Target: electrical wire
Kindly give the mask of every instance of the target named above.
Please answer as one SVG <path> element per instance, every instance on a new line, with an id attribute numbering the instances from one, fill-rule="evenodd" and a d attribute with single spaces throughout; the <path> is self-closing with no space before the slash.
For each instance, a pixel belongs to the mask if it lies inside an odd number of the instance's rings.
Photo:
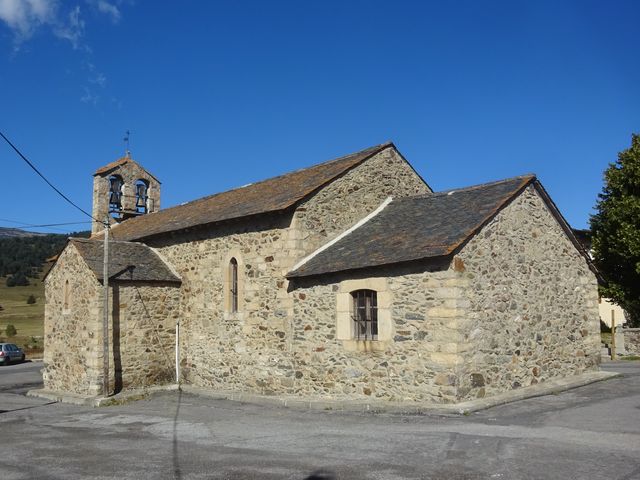
<path id="1" fill-rule="evenodd" d="M 30 162 L 26 156 L 22 154 L 20 150 L 6 137 L 2 131 L 0 131 L 0 135 L 6 142 L 41 178 L 57 193 L 70 204 L 84 214 L 95 221 L 101 224 L 105 224 L 106 222 L 95 219 L 93 216 L 77 205 L 72 201 L 50 182 L 35 166 L 32 162 Z"/>
<path id="2" fill-rule="evenodd" d="M 0 222 L 4 222 L 9 223 L 16 225 L 16 228 L 24 229 L 35 228 L 43 228 L 64 233 L 68 233 L 67 231 L 59 228 L 52 228 L 57 226 L 61 226 L 81 224 L 89 224 L 93 222 L 89 221 L 73 222 L 68 222 L 52 224 L 34 224 L 22 222 L 17 221 L 8 219 L 0 218 Z M 11 227 L 3 227 L 6 228 L 13 228 Z"/>
<path id="3" fill-rule="evenodd" d="M 5 222 L 12 223 L 24 228 L 36 228 L 53 227 L 60 226 L 75 225 L 93 223 L 90 221 L 68 222 L 48 224 L 34 224 L 22 222 L 1 218 L 0 217 L 0 221 Z"/>

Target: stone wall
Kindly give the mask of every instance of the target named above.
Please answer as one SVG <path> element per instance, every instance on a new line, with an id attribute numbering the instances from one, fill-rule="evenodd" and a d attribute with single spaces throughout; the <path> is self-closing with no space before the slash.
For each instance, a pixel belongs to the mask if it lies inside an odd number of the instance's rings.
<path id="1" fill-rule="evenodd" d="M 175 269 L 181 278 L 179 308 L 183 335 L 181 343 L 182 373 L 184 380 L 195 385 L 226 389 L 255 391 L 258 366 L 263 359 L 282 355 L 288 326 L 287 312 L 290 304 L 282 272 L 292 260 L 287 249 L 290 216 L 263 216 L 250 222 L 236 222 L 220 226 L 214 231 L 207 229 L 178 234 L 173 238 L 149 241 Z M 225 297 L 229 294 L 226 280 L 230 258 L 235 258 L 238 262 L 240 293 L 237 313 L 230 312 Z"/>
<path id="2" fill-rule="evenodd" d="M 111 285 L 111 308 L 112 330 L 110 377 L 113 391 L 117 392 L 123 389 L 136 388 L 167 383 L 175 380 L 175 324 L 180 319 L 179 310 L 179 290 L 177 286 L 154 283 L 134 282 L 115 282 Z"/>
<path id="3" fill-rule="evenodd" d="M 418 192 L 428 192 L 428 188 L 409 165 L 389 149 L 373 157 L 327 186 L 293 212 L 243 219 L 211 228 L 203 227 L 146 241 L 174 267 L 182 279 L 180 308 L 184 328 L 182 364 L 184 380 L 199 386 L 266 393 L 283 393 L 292 389 L 270 379 L 293 375 L 290 353 L 294 343 L 294 295 L 289 292 L 285 274 L 303 257 L 329 238 L 349 227 L 363 216 L 372 211 L 389 195 L 400 196 Z M 240 295 L 238 313 L 229 312 L 227 272 L 231 257 L 238 261 Z M 316 228 L 324 231 L 312 240 L 309 231 Z"/>
<path id="4" fill-rule="evenodd" d="M 467 333 L 459 348 L 465 357 L 458 374 L 458 399 L 464 400 L 530 385 L 556 377 L 576 375 L 599 368 L 600 346 L 597 281 L 584 259 L 567 237 L 534 188 L 530 186 L 488 224 L 461 251 L 458 262 L 461 278 L 464 282 L 464 303 L 459 304 L 460 321 Z"/>
<path id="5" fill-rule="evenodd" d="M 277 377 L 271 378 L 269 387 L 286 393 L 310 397 L 363 400 L 368 399 L 411 402 L 450 403 L 456 400 L 455 364 L 450 361 L 460 335 L 454 316 L 460 295 L 457 274 L 446 264 L 430 265 L 426 264 L 409 267 L 392 266 L 357 275 L 327 275 L 320 284 L 311 279 L 295 281 L 294 340 L 290 364 Z M 335 303 L 340 291 L 376 287 L 380 306 L 380 299 L 384 294 L 390 310 L 391 332 L 390 340 L 367 341 L 337 339 L 336 320 L 340 307 Z"/>
<path id="6" fill-rule="evenodd" d="M 44 387 L 49 390 L 69 392 L 88 395 L 96 395 L 100 390 L 101 360 L 101 324 L 99 314 L 101 307 L 100 284 L 81 258 L 75 247 L 70 244 L 62 253 L 56 264 L 45 279 L 44 364 Z M 65 295 L 67 304 L 65 309 Z"/>
<path id="7" fill-rule="evenodd" d="M 293 227 L 298 229 L 303 251 L 309 253 L 320 247 L 355 224 L 378 207 L 388 196 L 401 197 L 419 194 L 431 193 L 430 189 L 413 169 L 399 154 L 395 149 L 389 147 L 348 172 L 339 179 L 324 188 L 297 208 L 294 217 Z"/>
<path id="8" fill-rule="evenodd" d="M 617 328 L 616 330 L 618 333 L 622 333 L 624 340 L 624 347 L 626 351 L 627 355 L 640 356 L 640 328 Z"/>

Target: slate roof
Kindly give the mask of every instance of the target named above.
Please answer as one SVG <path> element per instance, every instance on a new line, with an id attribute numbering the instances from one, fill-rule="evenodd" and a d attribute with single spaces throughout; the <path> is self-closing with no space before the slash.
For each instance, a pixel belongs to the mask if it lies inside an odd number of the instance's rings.
<path id="1" fill-rule="evenodd" d="M 393 143 L 389 142 L 320 164 L 238 188 L 209 196 L 181 205 L 126 220 L 110 229 L 115 239 L 122 240 L 138 240 L 155 235 L 197 226 L 259 214 L 282 211 L 294 205 L 330 182 L 386 148 L 395 147 Z"/>
<path id="2" fill-rule="evenodd" d="M 138 163 L 134 161 L 131 157 L 125 156 L 106 165 L 98 169 L 94 172 L 93 176 L 101 175 L 105 175 L 110 172 L 114 170 L 118 167 L 127 163 L 132 163 L 152 177 L 159 183 L 161 183 L 157 178 Z"/>
<path id="3" fill-rule="evenodd" d="M 176 275 L 154 250 L 144 244 L 132 242 L 114 241 L 110 240 L 108 261 L 109 265 L 109 279 L 115 279 L 123 281 L 140 281 L 161 282 L 180 283 L 181 279 Z M 104 241 L 76 238 L 70 238 L 69 241 L 77 250 L 99 281 L 103 281 L 103 263 Z"/>
<path id="4" fill-rule="evenodd" d="M 444 256 L 451 254 L 468 239 L 481 229 L 484 225 L 525 188 L 536 180 L 535 175 L 526 175 L 496 182 L 445 192 L 394 199 L 382 211 L 358 228 L 347 234 L 325 249 L 310 257 L 297 268 L 287 274 L 289 278 L 302 277 Z"/>

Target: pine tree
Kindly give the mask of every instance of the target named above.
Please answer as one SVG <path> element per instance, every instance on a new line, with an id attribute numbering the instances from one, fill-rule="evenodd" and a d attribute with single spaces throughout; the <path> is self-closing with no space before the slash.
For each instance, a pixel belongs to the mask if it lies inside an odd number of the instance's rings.
<path id="1" fill-rule="evenodd" d="M 631 326 L 640 326 L 640 135 L 633 133 L 631 147 L 619 153 L 617 161 L 611 164 L 604 173 L 605 184 L 595 207 L 597 213 L 591 217 L 591 228 L 593 236 L 593 253 L 595 262 L 607 283 L 599 288 L 602 295 L 611 299 L 622 307 L 626 312 Z"/>

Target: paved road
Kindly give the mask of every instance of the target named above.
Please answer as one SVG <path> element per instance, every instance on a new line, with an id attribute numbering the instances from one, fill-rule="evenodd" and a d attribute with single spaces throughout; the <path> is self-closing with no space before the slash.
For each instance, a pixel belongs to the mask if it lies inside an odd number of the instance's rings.
<path id="1" fill-rule="evenodd" d="M 332 474 L 324 478 L 357 479 L 595 479 L 640 480 L 640 362 L 608 364 L 605 368 L 623 372 L 625 376 L 562 393 L 523 401 L 464 416 L 402 416 L 300 411 L 219 401 L 174 392 L 122 406 L 94 408 L 55 404 L 23 397 L 24 385 L 39 382 L 39 364 L 21 364 L 0 369 L 0 424 L 0 479 L 66 478 L 175 479 L 303 479 L 322 469 Z"/>

